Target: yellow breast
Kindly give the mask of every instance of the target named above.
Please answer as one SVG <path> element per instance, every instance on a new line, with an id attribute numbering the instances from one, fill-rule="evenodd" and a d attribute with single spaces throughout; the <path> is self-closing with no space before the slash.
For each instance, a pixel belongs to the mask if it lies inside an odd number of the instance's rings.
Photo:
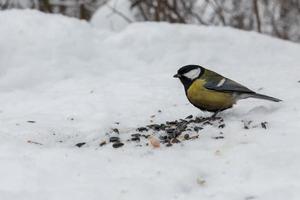
<path id="1" fill-rule="evenodd" d="M 205 80 L 197 79 L 198 80 L 194 81 L 192 85 L 188 88 L 187 92 L 187 96 L 190 102 L 197 107 L 203 110 L 214 111 L 223 110 L 231 107 L 235 103 L 233 97 L 231 93 L 219 92 L 213 90 L 209 90 L 202 86 L 206 83 Z"/>

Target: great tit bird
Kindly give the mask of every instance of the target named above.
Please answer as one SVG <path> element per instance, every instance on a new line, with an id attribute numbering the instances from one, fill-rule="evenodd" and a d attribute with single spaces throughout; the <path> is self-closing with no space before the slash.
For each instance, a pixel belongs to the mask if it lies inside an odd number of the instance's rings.
<path id="1" fill-rule="evenodd" d="M 225 110 L 232 107 L 238 100 L 248 98 L 255 98 L 273 101 L 276 102 L 282 101 L 280 99 L 257 93 L 240 84 L 217 73 L 213 71 L 204 68 L 204 67 L 196 65 L 188 65 L 180 68 L 177 73 L 172 77 L 179 78 L 182 84 L 184 85 L 185 93 L 190 103 L 196 107 L 204 111 L 214 112 L 212 118 L 216 116 L 218 112 Z"/>

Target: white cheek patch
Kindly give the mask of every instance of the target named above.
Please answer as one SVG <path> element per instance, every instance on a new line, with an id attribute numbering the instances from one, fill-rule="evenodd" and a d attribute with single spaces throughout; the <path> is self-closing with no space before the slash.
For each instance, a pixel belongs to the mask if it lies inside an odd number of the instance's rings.
<path id="1" fill-rule="evenodd" d="M 182 75 L 192 80 L 198 78 L 199 74 L 200 76 L 201 70 L 200 68 L 196 68 L 198 69 L 194 69 Z"/>

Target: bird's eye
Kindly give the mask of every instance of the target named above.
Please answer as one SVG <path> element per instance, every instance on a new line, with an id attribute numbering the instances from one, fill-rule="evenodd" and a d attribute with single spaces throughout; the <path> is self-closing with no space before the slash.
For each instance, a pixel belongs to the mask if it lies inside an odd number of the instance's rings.
<path id="1" fill-rule="evenodd" d="M 192 80 L 198 78 L 201 72 L 201 69 L 199 68 L 191 70 L 190 71 L 182 75 Z"/>

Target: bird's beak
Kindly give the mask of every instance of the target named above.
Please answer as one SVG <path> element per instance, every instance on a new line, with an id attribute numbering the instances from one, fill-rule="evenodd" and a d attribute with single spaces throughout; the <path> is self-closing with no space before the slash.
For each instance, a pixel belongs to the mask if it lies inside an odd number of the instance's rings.
<path id="1" fill-rule="evenodd" d="M 176 74 L 172 77 L 176 78 L 180 78 L 182 76 L 180 74 Z"/>

